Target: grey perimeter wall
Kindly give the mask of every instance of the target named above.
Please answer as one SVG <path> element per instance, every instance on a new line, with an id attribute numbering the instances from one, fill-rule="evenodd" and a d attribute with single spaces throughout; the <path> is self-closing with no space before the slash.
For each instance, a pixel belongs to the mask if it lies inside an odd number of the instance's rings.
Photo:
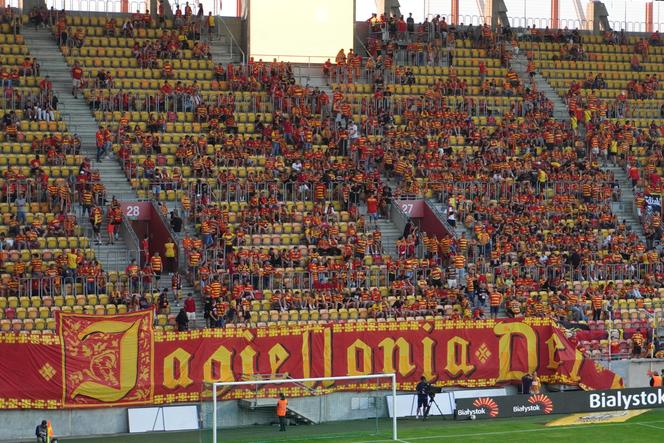
<path id="1" fill-rule="evenodd" d="M 88 436 L 98 434 L 119 434 L 128 432 L 127 408 L 108 408 L 104 409 L 42 411 L 38 410 L 24 410 L 0 411 L 0 441 L 34 441 L 34 429 L 44 419 L 51 420 L 56 437 L 79 436 Z M 289 405 L 294 409 L 308 413 L 309 417 L 317 421 L 327 421 L 361 419 L 387 416 L 387 403 L 385 397 L 390 394 L 386 391 L 375 391 L 358 393 L 338 393 L 325 396 L 289 399 Z M 259 409 L 253 411 L 240 407 L 237 400 L 219 402 L 219 416 L 221 427 L 232 427 L 271 423 L 274 419 L 274 409 L 263 410 Z M 211 402 L 198 403 L 201 422 L 206 427 L 211 427 L 213 406 Z M 361 409 L 351 409 L 359 404 L 357 399 L 373 397 L 373 401 L 369 400 L 369 406 Z"/>
<path id="2" fill-rule="evenodd" d="M 43 419 L 51 420 L 57 437 L 86 436 L 98 434 L 120 434 L 128 432 L 127 408 L 108 408 L 100 409 L 44 411 L 38 410 L 22 410 L 0 411 L 0 441 L 33 441 L 35 427 Z M 372 418 L 376 416 L 383 417 L 387 416 L 387 403 L 385 397 L 391 392 L 383 391 L 358 393 L 338 393 L 320 397 L 295 398 L 289 399 L 289 405 L 299 411 L 305 411 L 316 421 L 328 421 Z M 219 402 L 221 427 L 247 426 L 255 424 L 266 424 L 274 420 L 274 412 L 270 410 L 257 410 L 251 411 L 240 407 L 237 400 Z M 626 387 L 642 387 L 648 385 L 648 371 L 655 370 L 660 371 L 664 370 L 664 359 L 645 359 L 639 360 L 611 362 L 611 369 L 624 378 Z M 210 427 L 212 419 L 212 402 L 199 403 L 200 419 L 205 427 Z M 352 409 L 358 406 L 358 398 L 374 397 L 364 409 Z"/>

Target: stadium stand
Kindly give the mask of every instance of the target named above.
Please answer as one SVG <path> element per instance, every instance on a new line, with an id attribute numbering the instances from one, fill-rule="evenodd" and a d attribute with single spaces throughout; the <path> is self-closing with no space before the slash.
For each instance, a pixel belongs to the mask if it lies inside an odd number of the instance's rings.
<path id="1" fill-rule="evenodd" d="M 199 23 L 186 17 L 160 23 L 139 14 L 114 19 L 60 13 L 46 18 L 69 66 L 82 72 L 81 92 L 100 126 L 99 147 L 109 146 L 138 197 L 162 201 L 185 214 L 186 276 L 202 296 L 208 326 L 242 327 L 337 321 L 381 322 L 396 319 L 480 319 L 495 315 L 552 317 L 580 329 L 578 340 L 592 356 L 630 354 L 634 341 L 647 341 L 652 316 L 662 311 L 659 217 L 646 214 L 645 199 L 661 187 L 659 81 L 662 54 L 658 36 L 645 39 L 614 33 L 602 35 L 532 29 L 518 40 L 507 31 L 435 23 L 412 32 L 375 20 L 363 54 L 341 52 L 321 67 L 329 85 L 313 88 L 298 83 L 290 64 L 250 59 L 246 65 L 214 63 Z M 70 135 L 56 108 L 38 101 L 48 97 L 48 79 L 40 79 L 38 60 L 30 58 L 20 36 L 6 22 L 2 26 L 2 81 L 12 83 L 3 100 L 3 168 L 3 240 L 2 330 L 46 330 L 52 327 L 51 312 L 58 309 L 102 314 L 155 306 L 158 327 L 173 330 L 175 317 L 163 292 L 147 290 L 158 264 L 129 265 L 124 273 L 99 270 L 81 228 L 71 225 L 76 216 L 71 205 L 103 201 L 99 178 L 79 154 L 76 138 Z M 386 238 L 390 202 L 394 199 L 434 199 L 451 234 L 440 239 L 412 227 Z M 535 76 L 543 76 L 569 107 L 570 121 L 555 120 L 553 98 L 539 90 Z M 624 219 L 627 209 L 618 206 L 632 195 L 645 227 L 645 236 Z M 67 283 L 68 251 L 77 249 L 76 280 Z M 524 75 L 513 65 L 518 47 L 528 60 Z M 79 276 L 94 275 L 92 286 Z M 41 259 L 45 271 L 33 270 Z M 105 217 L 113 217 L 113 202 Z"/>
<path id="2" fill-rule="evenodd" d="M 445 158 L 450 162 L 442 168 L 448 175 L 452 171 L 459 173 L 448 185 L 433 183 L 449 206 L 471 231 L 470 242 L 481 252 L 469 261 L 480 266 L 482 278 L 496 285 L 500 295 L 495 296 L 496 303 L 503 304 L 508 315 L 555 315 L 562 321 L 587 319 L 585 312 L 613 310 L 606 318 L 622 318 L 634 320 L 632 324 L 616 320 L 612 326 L 626 334 L 612 345 L 615 356 L 625 351 L 632 333 L 640 336 L 647 323 L 642 294 L 637 282 L 632 282 L 633 268 L 624 273 L 625 263 L 637 263 L 646 278 L 645 292 L 657 295 L 657 288 L 646 274 L 656 269 L 658 252 L 646 250 L 644 241 L 611 213 L 611 200 L 619 198 L 616 187 L 618 181 L 610 169 L 602 169 L 592 148 L 596 140 L 579 138 L 578 125 L 560 125 L 549 118 L 552 106 L 544 106 L 544 115 L 528 114 L 533 105 L 524 106 L 521 114 L 535 119 L 530 128 L 523 124 L 504 125 L 493 115 L 482 122 L 478 116 L 487 109 L 481 105 L 470 111 L 474 124 L 498 126 L 493 132 L 481 133 L 478 160 L 474 164 L 457 136 L 453 144 L 461 144 L 462 159 Z M 417 77 L 419 66 L 393 68 L 395 89 L 383 84 L 385 76 L 376 73 L 376 65 L 393 67 L 382 60 L 383 52 L 397 55 L 399 46 L 408 53 L 412 45 L 400 43 L 398 39 L 385 41 L 375 61 L 366 61 L 368 77 L 373 79 L 373 85 L 346 84 L 337 89 L 340 98 L 342 89 L 350 91 L 374 92 L 374 97 L 384 101 L 383 95 L 409 95 L 413 103 L 435 97 L 435 89 L 416 85 L 436 83 L 434 79 L 423 80 Z M 488 34 L 485 29 L 468 30 L 463 33 L 469 40 L 459 45 L 452 30 L 447 29 L 447 39 L 455 43 L 454 47 L 489 47 L 506 68 L 511 66 L 508 48 L 518 44 Z M 485 64 L 480 70 L 464 72 L 468 76 L 479 71 L 482 78 L 458 81 L 448 68 L 446 84 L 437 87 L 445 93 L 448 107 L 451 101 L 449 94 L 463 94 L 462 106 L 481 100 L 487 96 L 487 88 L 465 90 L 463 83 L 473 85 L 488 78 Z M 340 53 L 335 64 L 327 63 L 323 70 L 331 77 L 357 80 L 357 63 Z M 532 226 L 541 220 L 518 217 L 526 207 L 531 210 L 541 207 L 551 224 L 542 231 L 532 231 L 533 236 L 528 243 L 528 228 L 518 231 L 520 218 Z M 527 71 L 531 79 L 536 70 L 531 41 L 539 39 L 529 35 L 525 43 L 529 60 Z M 505 157 L 509 163 L 502 167 L 500 155 L 486 156 L 491 147 L 514 149 Z M 608 352 L 608 340 L 584 342 L 596 354 Z M 429 110 L 420 108 L 411 117 L 419 123 Z M 430 176 L 435 163 L 429 162 L 418 171 Z M 408 109 L 408 105 L 390 108 L 396 125 L 400 109 Z M 415 187 L 415 195 L 425 195 L 436 189 L 424 184 L 424 192 Z M 473 134 L 473 126 L 453 128 L 457 133 Z M 659 297 L 655 297 L 649 307 L 651 312 L 660 310 Z M 456 62 L 480 48 L 453 55 Z M 615 246 L 635 253 L 620 255 L 613 252 Z M 523 82 L 536 93 L 536 83 L 526 78 Z M 435 138 L 429 136 L 428 148 L 438 149 Z M 446 68 L 428 67 L 428 73 L 442 72 Z M 581 129 L 589 132 L 592 128 L 588 118 Z M 564 37 L 560 35 L 542 38 L 550 42 Z M 474 175 L 463 177 L 465 164 Z M 543 251 L 525 245 L 537 245 L 539 236 Z M 594 318 L 592 328 L 604 331 L 604 322 L 599 328 Z M 413 190 L 412 180 L 399 181 Z M 484 176 L 476 174 L 484 166 L 489 168 Z M 370 39 L 367 45 L 371 53 L 376 44 Z M 584 245 L 584 239 L 591 241 L 578 250 L 570 245 Z M 418 58 L 407 54 L 401 58 L 412 61 Z M 411 173 L 412 163 L 400 168 Z M 498 207 L 507 214 L 492 215 Z M 502 94 L 495 85 L 490 91 L 494 94 Z M 594 157 L 584 155 L 587 147 Z M 512 98 L 512 111 L 518 102 Z M 517 163 L 521 155 L 526 164 Z M 405 131 L 412 129 L 406 120 Z M 420 184 L 430 177 L 420 177 Z M 515 232 L 524 239 L 512 237 Z"/>
<path id="3" fill-rule="evenodd" d="M 5 331 L 32 331 L 39 333 L 53 328 L 52 312 L 59 309 L 86 312 L 105 312 L 105 308 L 98 306 L 98 293 L 103 292 L 105 283 L 102 271 L 90 246 L 91 240 L 77 222 L 76 204 L 89 198 L 90 215 L 104 198 L 105 191 L 97 173 L 80 153 L 80 138 L 69 132 L 58 108 L 58 101 L 49 78 L 40 76 L 39 62 L 30 55 L 21 35 L 14 32 L 19 28 L 3 22 L 1 26 L 3 99 L 0 105 L 3 116 L 0 126 L 3 138 L 0 165 L 3 171 L 0 191 L 2 220 L 0 230 L 2 273 L 0 287 L 0 330 Z M 17 24 L 16 18 L 6 8 L 3 21 Z"/>

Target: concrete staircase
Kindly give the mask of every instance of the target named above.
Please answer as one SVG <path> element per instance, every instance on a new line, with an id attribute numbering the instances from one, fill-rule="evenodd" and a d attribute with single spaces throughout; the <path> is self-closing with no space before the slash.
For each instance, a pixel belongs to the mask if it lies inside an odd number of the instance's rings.
<path id="1" fill-rule="evenodd" d="M 452 228 L 454 236 L 458 238 L 463 234 L 465 234 L 467 238 L 472 238 L 472 233 L 464 226 L 463 221 L 457 218 L 456 225 L 453 229 L 447 222 L 447 213 L 448 205 L 438 199 L 428 199 L 427 201 L 433 210 L 438 219 L 450 228 Z"/>
<path id="2" fill-rule="evenodd" d="M 90 239 L 90 246 L 95 252 L 96 259 L 101 263 L 104 270 L 111 272 L 124 272 L 132 258 L 138 258 L 139 251 L 130 251 L 125 240 L 121 234 L 113 244 L 109 244 L 109 240 L 107 232 L 107 223 L 105 219 L 101 228 L 101 238 L 102 244 L 98 244 L 94 237 L 91 224 L 87 215 L 79 218 L 81 226 L 85 228 L 86 234 Z"/>
<path id="3" fill-rule="evenodd" d="M 544 93 L 554 104 L 553 117 L 558 120 L 565 120 L 569 118 L 569 114 L 568 107 L 562 99 L 548 83 L 544 77 L 543 78 L 537 70 L 533 79 L 538 91 Z M 516 55 L 511 44 L 507 45 L 514 55 L 511 62 L 511 66 L 519 76 L 524 85 L 530 85 L 531 80 L 527 72 L 528 61 L 523 51 L 519 51 Z"/>
<path id="4" fill-rule="evenodd" d="M 645 242 L 645 236 L 644 231 L 640 222 L 635 214 L 634 205 L 634 193 L 632 189 L 632 185 L 626 173 L 621 167 L 614 165 L 606 164 L 602 168 L 613 173 L 619 185 L 621 193 L 621 201 L 612 203 L 612 211 L 620 221 L 624 221 L 629 228 L 638 235 L 641 241 Z M 534 80 L 538 90 L 546 95 L 554 103 L 554 118 L 558 120 L 567 120 L 569 116 L 568 108 L 562 99 L 558 94 L 539 73 L 535 73 Z M 520 52 L 512 58 L 512 67 L 526 84 L 530 84 L 530 79 L 526 71 L 527 65 L 527 60 L 523 52 Z M 579 125 L 579 134 L 582 139 L 585 135 L 585 129 L 584 125 Z"/>
<path id="5" fill-rule="evenodd" d="M 322 74 L 322 64 L 295 64 L 294 69 L 295 79 L 299 84 L 324 91 L 331 100 L 333 93 L 333 89 L 329 86 L 327 78 Z M 401 238 L 403 233 L 390 219 L 384 219 L 382 218 L 377 220 L 376 224 L 382 235 L 381 240 L 383 248 L 383 253 L 389 255 L 394 259 L 398 258 L 396 247 L 397 240 Z M 383 175 L 380 179 L 393 190 L 398 184 L 395 180 L 391 180 Z M 366 206 L 362 204 L 361 212 L 366 215 Z M 368 229 L 373 230 L 374 225 L 367 225 Z"/>
<path id="6" fill-rule="evenodd" d="M 36 57 L 41 66 L 41 75 L 50 77 L 53 84 L 53 89 L 59 100 L 59 108 L 70 131 L 79 135 L 82 143 L 81 153 L 91 159 L 93 168 L 99 170 L 102 181 L 107 190 L 107 197 L 116 196 L 119 200 L 128 199 L 136 199 L 136 195 L 125 176 L 118 163 L 110 159 L 102 159 L 102 162 L 96 162 L 96 144 L 95 135 L 98 127 L 93 115 L 81 95 L 76 99 L 72 96 L 71 89 L 72 82 L 70 70 L 53 37 L 48 30 L 27 26 L 22 31 L 31 55 Z M 97 258 L 105 270 L 113 271 L 122 270 L 127 266 L 127 244 L 121 236 L 114 245 L 107 245 L 106 223 L 103 224 L 101 233 L 103 245 L 96 245 L 92 233 L 92 228 L 87 215 L 79 218 L 79 223 L 86 229 Z"/>
<path id="7" fill-rule="evenodd" d="M 396 242 L 402 236 L 403 232 L 402 233 L 390 219 L 378 219 L 377 226 L 382 234 L 381 240 L 383 248 L 383 253 L 389 255 L 394 258 L 397 258 Z M 373 229 L 372 225 L 369 229 Z"/>
<path id="8" fill-rule="evenodd" d="M 619 166 L 607 164 L 604 169 L 613 173 L 621 191 L 621 198 L 620 202 L 612 203 L 612 211 L 620 221 L 624 221 L 629 228 L 638 235 L 641 240 L 645 243 L 645 233 L 639 219 L 636 214 L 635 207 L 634 194 L 631 181 L 629 179 L 624 169 Z"/>
<path id="9" fill-rule="evenodd" d="M 308 65 L 306 64 L 294 64 L 294 71 L 296 82 L 304 86 L 308 86 L 312 88 L 317 88 L 325 92 L 331 99 L 333 92 L 332 88 L 328 84 L 327 78 L 323 76 L 321 64 Z"/>
<path id="10" fill-rule="evenodd" d="M 175 237 L 175 241 L 178 248 L 179 255 L 181 258 L 179 265 L 180 273 L 182 276 L 181 307 L 188 294 L 193 294 L 196 301 L 196 309 L 197 317 L 195 326 L 190 324 L 190 328 L 197 327 L 205 327 L 204 315 L 204 300 L 198 291 L 194 287 L 194 282 L 190 282 L 186 277 L 187 267 L 185 260 L 185 251 L 182 245 L 182 241 L 187 234 L 191 237 L 196 235 L 195 229 L 192 223 L 184 223 L 180 233 L 174 233 Z M 182 215 L 183 210 L 179 202 L 171 201 L 165 201 L 166 205 L 170 211 L 175 211 Z M 171 301 L 173 307 L 174 297 L 171 290 L 171 280 L 169 275 L 169 278 L 163 278 L 159 289 L 168 288 L 171 295 Z M 177 313 L 177 310 L 172 309 L 172 312 Z"/>
<path id="11" fill-rule="evenodd" d="M 289 401 L 287 412 L 287 418 L 301 425 L 307 425 L 316 424 L 319 418 L 318 416 L 320 412 L 315 409 L 303 404 L 298 404 L 298 399 L 292 399 L 295 401 Z M 238 406 L 241 408 L 253 411 L 268 410 L 272 411 L 276 408 L 277 402 L 277 398 L 256 398 L 254 399 L 242 399 L 238 401 Z"/>
<path id="12" fill-rule="evenodd" d="M 154 290 L 160 292 L 164 289 L 168 289 L 169 301 L 171 308 L 171 313 L 177 315 L 181 307 L 184 307 L 184 301 L 188 296 L 189 294 L 193 294 L 196 302 L 196 320 L 194 324 L 189 324 L 190 329 L 205 327 L 205 321 L 203 317 L 204 309 L 204 304 L 201 299 L 197 297 L 196 292 L 191 284 L 184 278 L 182 280 L 182 284 L 181 297 L 179 302 L 177 302 L 171 286 L 172 278 L 172 274 L 168 273 L 163 273 L 159 281 L 156 285 Z"/>
<path id="13" fill-rule="evenodd" d="M 101 174 L 102 180 L 108 191 L 109 198 L 114 195 L 120 200 L 125 199 L 135 199 L 136 196 L 119 164 L 111 159 L 102 159 L 102 162 L 96 162 L 96 143 L 95 136 L 98 126 L 90 109 L 80 94 L 78 100 L 73 97 L 71 91 L 72 83 L 70 69 L 60 51 L 53 37 L 48 30 L 25 27 L 22 31 L 31 54 L 40 62 L 42 76 L 48 75 L 53 83 L 53 89 L 59 100 L 59 107 L 71 131 L 76 133 L 81 137 L 82 147 L 82 153 L 91 159 L 93 168 L 98 169 Z"/>
<path id="14" fill-rule="evenodd" d="M 214 63 L 221 63 L 225 65 L 229 63 L 237 64 L 238 63 L 243 63 L 242 54 L 235 43 L 233 43 L 225 28 L 221 24 L 217 23 L 220 28 L 220 35 L 215 36 L 212 40 L 209 41 L 211 55 Z"/>

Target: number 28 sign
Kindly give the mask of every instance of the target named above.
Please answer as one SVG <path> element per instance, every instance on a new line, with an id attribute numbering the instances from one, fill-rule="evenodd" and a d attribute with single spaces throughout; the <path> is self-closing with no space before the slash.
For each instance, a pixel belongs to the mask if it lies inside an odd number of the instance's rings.
<path id="1" fill-rule="evenodd" d="M 124 216 L 131 220 L 138 220 L 143 221 L 150 220 L 152 215 L 152 206 L 150 202 L 121 202 L 121 206 Z"/>
<path id="2" fill-rule="evenodd" d="M 129 218 L 138 218 L 141 212 L 140 209 L 140 206 L 136 205 L 128 205 L 125 209 L 125 215 Z"/>

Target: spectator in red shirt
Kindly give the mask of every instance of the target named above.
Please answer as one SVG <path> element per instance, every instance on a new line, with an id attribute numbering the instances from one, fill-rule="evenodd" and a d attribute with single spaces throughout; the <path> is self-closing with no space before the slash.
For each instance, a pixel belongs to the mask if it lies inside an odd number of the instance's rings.
<path id="1" fill-rule="evenodd" d="M 40 90 L 46 92 L 51 91 L 52 89 L 52 83 L 49 76 L 47 75 L 44 79 L 40 81 L 39 86 Z"/>
<path id="2" fill-rule="evenodd" d="M 83 75 L 83 70 L 76 61 L 71 70 L 72 78 L 72 94 L 76 99 L 81 88 L 81 84 Z"/>
<path id="3" fill-rule="evenodd" d="M 168 95 L 172 93 L 173 91 L 173 89 L 171 85 L 170 85 L 168 81 L 165 81 L 160 90 L 162 93 Z"/>
<path id="4" fill-rule="evenodd" d="M 184 302 L 184 307 L 187 317 L 188 318 L 190 322 L 194 322 L 196 319 L 196 304 L 192 294 L 190 292 Z"/>

